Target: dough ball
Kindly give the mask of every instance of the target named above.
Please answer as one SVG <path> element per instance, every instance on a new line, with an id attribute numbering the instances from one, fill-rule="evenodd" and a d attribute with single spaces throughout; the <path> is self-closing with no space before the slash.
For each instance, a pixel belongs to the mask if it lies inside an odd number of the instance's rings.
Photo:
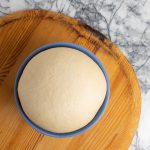
<path id="1" fill-rule="evenodd" d="M 30 60 L 26 66 L 20 78 L 18 85 L 18 93 L 21 104 L 24 111 L 29 118 L 36 124 L 42 128 L 53 132 L 62 133 L 71 132 L 81 128 L 88 124 L 94 117 L 103 103 L 106 93 L 106 81 L 103 73 L 97 64 L 89 57 L 85 54 L 79 51 L 70 48 L 62 47 L 58 47 L 56 48 L 52 48 L 39 53 Z"/>

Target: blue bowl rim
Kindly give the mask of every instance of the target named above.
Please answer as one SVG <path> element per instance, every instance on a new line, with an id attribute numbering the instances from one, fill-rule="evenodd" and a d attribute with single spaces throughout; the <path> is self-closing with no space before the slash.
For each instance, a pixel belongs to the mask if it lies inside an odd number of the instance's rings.
<path id="1" fill-rule="evenodd" d="M 14 87 L 14 93 L 17 107 L 20 113 L 25 120 L 31 127 L 35 129 L 41 133 L 45 135 L 54 137 L 59 138 L 64 138 L 78 135 L 84 132 L 90 128 L 98 122 L 98 121 L 102 116 L 108 104 L 110 95 L 110 83 L 106 72 L 103 66 L 103 65 L 100 61 L 92 52 L 81 46 L 73 43 L 65 42 L 57 42 L 59 43 L 48 44 L 44 45 L 41 47 L 32 52 L 24 61 L 20 67 L 17 73 L 15 82 Z M 47 50 L 51 48 L 55 48 L 58 47 L 65 47 L 72 48 L 74 49 L 82 52 L 91 58 L 99 67 L 102 71 L 105 77 L 107 86 L 107 90 L 106 93 L 105 98 L 102 105 L 101 106 L 98 111 L 94 118 L 86 125 L 83 127 L 77 130 L 71 132 L 63 133 L 58 133 L 46 130 L 42 128 L 30 120 L 30 119 L 24 112 L 19 99 L 18 92 L 18 84 L 21 76 L 26 66 L 33 57 L 39 53 L 43 51 Z"/>

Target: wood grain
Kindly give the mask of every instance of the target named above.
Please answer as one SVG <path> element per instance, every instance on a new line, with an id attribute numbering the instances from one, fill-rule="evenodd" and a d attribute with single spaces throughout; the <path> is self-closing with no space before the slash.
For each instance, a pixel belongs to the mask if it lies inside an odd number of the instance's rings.
<path id="1" fill-rule="evenodd" d="M 140 114 L 141 101 L 140 90 L 137 79 L 133 70 L 127 60 L 118 48 L 110 41 L 97 31 L 84 24 L 79 21 L 63 15 L 52 12 L 37 10 L 33 10 L 29 11 L 20 11 L 0 18 L 0 149 L 12 150 L 15 149 L 58 150 L 127 150 L 131 142 L 137 127 Z M 45 44 L 57 42 L 63 42 L 61 41 L 75 43 L 85 47 L 92 51 L 103 63 L 110 79 L 111 91 L 110 101 L 107 109 L 101 120 L 91 129 L 85 133 L 75 137 L 60 139 L 45 136 L 32 129 L 22 118 L 18 112 L 16 106 L 13 92 L 14 88 L 14 82 L 17 71 L 24 59 L 33 51 L 37 48 Z"/>

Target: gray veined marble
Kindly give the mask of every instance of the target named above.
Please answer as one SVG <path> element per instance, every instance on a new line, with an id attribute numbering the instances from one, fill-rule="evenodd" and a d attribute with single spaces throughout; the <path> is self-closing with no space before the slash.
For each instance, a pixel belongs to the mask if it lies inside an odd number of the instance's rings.
<path id="1" fill-rule="evenodd" d="M 18 10 L 31 9 L 43 9 L 50 10 L 62 13 L 80 19 L 89 25 L 101 32 L 119 46 L 128 59 L 131 64 L 136 72 L 137 76 L 139 80 L 142 91 L 142 112 L 139 126 L 129 150 L 150 150 L 150 108 L 149 110 L 150 104 L 150 46 L 150 0 L 88 0 L 0 0 L 0 15 L 2 16 L 14 11 Z"/>

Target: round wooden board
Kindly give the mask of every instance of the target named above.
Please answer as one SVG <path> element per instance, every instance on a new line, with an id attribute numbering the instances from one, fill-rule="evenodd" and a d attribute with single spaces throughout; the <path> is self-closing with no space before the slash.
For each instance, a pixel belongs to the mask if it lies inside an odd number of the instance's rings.
<path id="1" fill-rule="evenodd" d="M 0 18 L 0 149 L 30 149 L 67 150 L 104 150 L 127 150 L 131 142 L 137 127 L 140 114 L 141 101 L 140 90 L 137 79 L 133 70 L 127 60 L 116 46 L 101 34 L 93 29 L 77 20 L 65 16 L 57 13 L 39 10 L 32 10 L 30 11 L 20 11 Z M 85 133 L 75 137 L 61 139 L 44 136 L 30 127 L 22 118 L 18 112 L 15 103 L 14 92 L 14 82 L 17 71 L 24 59 L 35 49 L 45 44 L 57 42 L 63 42 L 61 41 L 75 43 L 83 46 L 92 51 L 101 61 L 104 65 L 110 79 L 111 91 L 110 101 L 107 110 L 102 118 L 95 126 Z"/>

